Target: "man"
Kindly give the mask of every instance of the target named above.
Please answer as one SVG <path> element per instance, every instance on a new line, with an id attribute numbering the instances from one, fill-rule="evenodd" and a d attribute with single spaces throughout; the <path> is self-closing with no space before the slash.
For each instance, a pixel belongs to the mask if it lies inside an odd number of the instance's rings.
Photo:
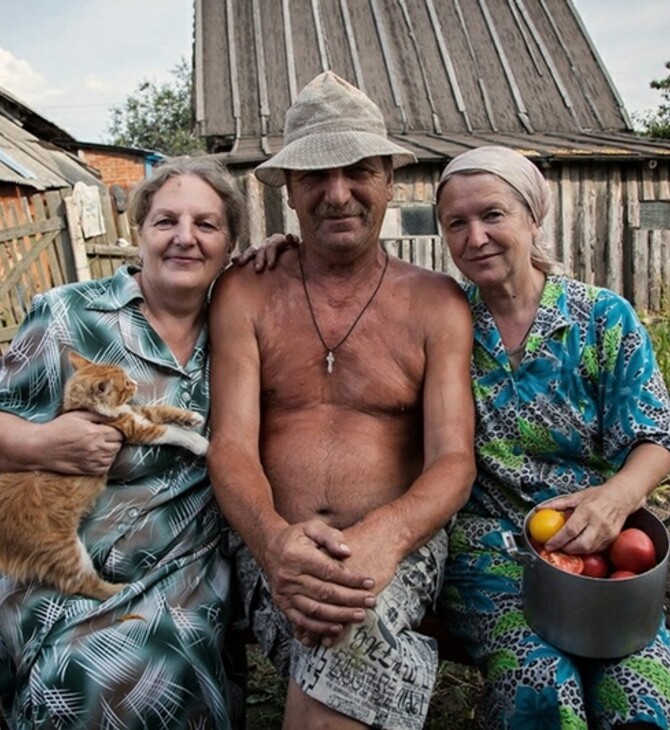
<path id="1" fill-rule="evenodd" d="M 433 641 L 413 631 L 437 593 L 446 551 L 445 525 L 467 499 L 475 473 L 469 367 L 472 344 L 471 321 L 467 304 L 454 280 L 386 256 L 378 238 L 386 208 L 393 195 L 393 167 L 415 160 L 412 154 L 388 140 L 382 116 L 375 104 L 356 88 L 327 71 L 305 87 L 287 113 L 284 149 L 255 170 L 261 182 L 288 187 L 288 200 L 298 216 L 303 244 L 283 254 L 275 270 L 260 277 L 250 269 L 232 269 L 218 283 L 211 306 L 212 384 L 212 438 L 209 467 L 219 505 L 245 543 L 239 565 L 245 604 L 260 645 L 290 677 L 284 724 L 285 728 L 348 727 L 422 728 L 438 663 Z"/>

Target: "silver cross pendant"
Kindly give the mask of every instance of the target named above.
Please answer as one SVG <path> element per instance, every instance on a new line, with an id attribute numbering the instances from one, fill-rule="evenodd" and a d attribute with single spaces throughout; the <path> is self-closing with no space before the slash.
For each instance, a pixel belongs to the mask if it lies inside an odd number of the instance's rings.
<path id="1" fill-rule="evenodd" d="M 329 350 L 325 359 L 326 359 L 327 367 L 327 371 L 329 374 L 333 372 L 333 367 L 335 359 L 333 352 Z"/>

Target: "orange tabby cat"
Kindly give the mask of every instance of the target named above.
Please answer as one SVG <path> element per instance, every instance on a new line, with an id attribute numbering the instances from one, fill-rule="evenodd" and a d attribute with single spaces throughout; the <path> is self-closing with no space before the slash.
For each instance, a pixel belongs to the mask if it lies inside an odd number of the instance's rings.
<path id="1" fill-rule="evenodd" d="M 79 594 L 104 600 L 121 590 L 125 585 L 109 583 L 99 577 L 83 544 L 77 534 L 81 518 L 89 512 L 106 485 L 106 475 L 66 475 L 45 471 L 0 473 L 0 571 L 20 581 L 38 579 L 68 594 Z M 73 351 L 69 358 L 76 370 L 65 386 L 63 411 L 85 410 L 111 418 L 108 424 L 120 430 L 129 444 L 170 444 L 183 447 L 199 455 L 205 455 L 208 440 L 186 427 L 198 427 L 203 421 L 201 416 L 193 412 L 166 405 L 131 406 L 127 402 L 134 396 L 137 387 L 121 367 L 93 363 Z"/>

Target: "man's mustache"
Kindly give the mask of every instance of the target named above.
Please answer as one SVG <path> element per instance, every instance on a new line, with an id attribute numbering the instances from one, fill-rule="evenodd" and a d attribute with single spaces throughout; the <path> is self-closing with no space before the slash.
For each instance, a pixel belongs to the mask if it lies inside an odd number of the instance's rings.
<path id="1" fill-rule="evenodd" d="M 365 217 L 367 210 L 362 206 L 354 203 L 350 203 L 344 206 L 336 206 L 326 203 L 322 203 L 315 209 L 315 215 L 320 218 L 334 218 L 354 216 L 360 216 Z"/>

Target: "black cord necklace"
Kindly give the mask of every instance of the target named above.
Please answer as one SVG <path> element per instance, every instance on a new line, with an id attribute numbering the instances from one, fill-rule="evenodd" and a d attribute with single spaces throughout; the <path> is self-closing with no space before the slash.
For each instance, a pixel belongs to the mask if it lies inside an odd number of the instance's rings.
<path id="1" fill-rule="evenodd" d="M 308 291 L 305 278 L 302 260 L 301 252 L 298 250 L 298 257 L 301 275 L 301 279 L 305 295 L 309 310 L 315 329 L 320 341 L 327 353 L 325 358 L 327 367 L 327 373 L 332 373 L 335 360 L 334 354 L 346 341 L 365 312 L 371 304 L 379 290 L 384 279 L 388 264 L 389 259 L 388 252 L 385 251 L 385 263 L 379 280 L 370 297 L 345 334 L 339 342 L 334 346 L 330 347 L 326 344 L 319 327 Z"/>
<path id="2" fill-rule="evenodd" d="M 534 319 L 531 322 L 529 327 L 525 334 L 519 343 L 515 348 L 511 349 L 506 348 L 508 356 L 512 357 L 517 355 L 521 353 L 525 348 L 527 343 L 528 338 L 533 327 Z"/>

